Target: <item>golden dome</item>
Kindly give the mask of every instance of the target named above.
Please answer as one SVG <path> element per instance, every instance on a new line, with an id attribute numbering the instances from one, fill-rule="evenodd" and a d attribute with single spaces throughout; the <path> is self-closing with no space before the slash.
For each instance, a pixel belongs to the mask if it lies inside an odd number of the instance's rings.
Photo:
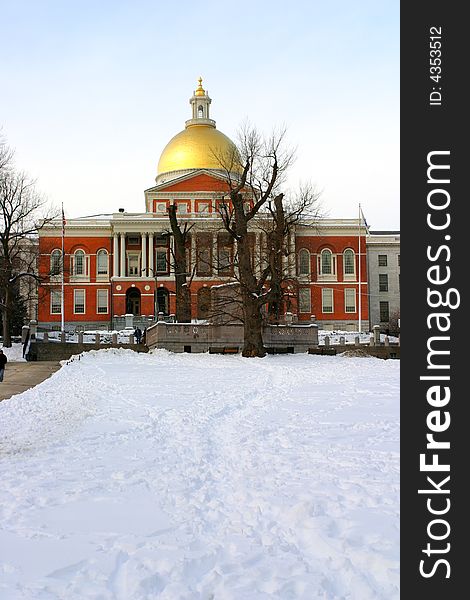
<path id="1" fill-rule="evenodd" d="M 225 135 L 211 125 L 191 125 L 173 137 L 163 150 L 158 165 L 158 174 L 181 170 L 196 169 L 219 169 L 223 168 L 216 156 L 232 156 L 236 149 L 232 141 Z"/>
<path id="2" fill-rule="evenodd" d="M 216 122 L 209 117 L 209 110 L 211 99 L 202 87 L 202 78 L 200 77 L 198 87 L 189 101 L 192 107 L 192 118 L 186 121 L 184 130 L 173 137 L 168 143 L 161 154 L 158 167 L 157 183 L 180 176 L 185 172 L 200 169 L 224 170 L 221 160 L 225 163 L 232 163 L 234 156 L 239 156 L 235 145 L 229 138 L 216 129 Z M 236 172 L 241 170 L 238 159 L 234 165 L 230 164 L 230 169 Z M 174 174 L 168 177 L 170 173 Z"/>

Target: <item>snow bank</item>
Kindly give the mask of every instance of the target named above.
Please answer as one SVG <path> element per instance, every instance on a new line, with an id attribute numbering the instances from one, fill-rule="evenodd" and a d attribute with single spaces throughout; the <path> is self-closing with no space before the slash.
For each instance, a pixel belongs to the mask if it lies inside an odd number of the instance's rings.
<path id="1" fill-rule="evenodd" d="M 20 343 L 12 343 L 12 347 L 8 348 L 2 347 L 3 353 L 6 355 L 9 362 L 26 362 L 23 356 L 23 345 Z"/>
<path id="2" fill-rule="evenodd" d="M 236 356 L 173 354 L 160 350 L 146 355 L 120 350 L 90 352 L 67 365 L 41 385 L 0 404 L 0 550 L 0 598 L 74 600 L 92 598 L 127 600 L 254 599 L 398 600 L 398 481 L 398 408 L 399 362 L 374 359 L 292 355 L 249 360 Z"/>

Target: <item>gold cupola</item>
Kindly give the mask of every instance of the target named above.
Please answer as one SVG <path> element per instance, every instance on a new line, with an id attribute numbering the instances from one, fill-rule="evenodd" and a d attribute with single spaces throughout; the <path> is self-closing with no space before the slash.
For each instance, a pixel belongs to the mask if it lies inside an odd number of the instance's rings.
<path id="1" fill-rule="evenodd" d="M 223 167 L 220 163 L 220 157 L 227 157 L 232 156 L 237 152 L 234 143 L 226 136 L 216 128 L 216 122 L 208 116 L 211 100 L 207 92 L 202 86 L 202 78 L 200 77 L 198 86 L 189 101 L 192 108 L 192 118 L 185 122 L 185 129 L 173 137 L 164 148 L 159 160 L 156 180 L 157 184 L 167 181 L 199 169 L 207 169 L 222 171 Z"/>

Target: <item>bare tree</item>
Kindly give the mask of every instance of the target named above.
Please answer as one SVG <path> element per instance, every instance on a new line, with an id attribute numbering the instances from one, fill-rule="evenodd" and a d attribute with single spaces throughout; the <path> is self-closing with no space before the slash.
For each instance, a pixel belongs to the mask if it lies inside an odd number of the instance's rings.
<path id="1" fill-rule="evenodd" d="M 263 357 L 266 353 L 262 340 L 263 310 L 267 304 L 278 320 L 286 279 L 285 257 L 288 252 L 286 239 L 305 211 L 315 205 L 318 196 L 310 186 L 305 187 L 296 202 L 289 203 L 280 189 L 285 182 L 286 173 L 294 159 L 294 151 L 286 147 L 284 128 L 264 140 L 254 128 L 246 125 L 241 129 L 239 149 L 227 155 L 217 157 L 224 171 L 228 187 L 227 197 L 231 202 L 221 202 L 219 209 L 224 227 L 236 245 L 237 276 L 244 327 L 244 345 L 242 353 L 244 357 Z M 254 258 L 253 233 L 255 229 L 264 230 L 267 236 L 267 252 L 258 261 Z"/>
<path id="2" fill-rule="evenodd" d="M 23 278 L 39 279 L 36 273 L 36 256 L 32 248 L 36 245 L 32 242 L 36 237 L 40 228 L 54 218 L 55 214 L 46 205 L 46 200 L 35 190 L 35 182 L 26 174 L 15 170 L 13 166 L 13 153 L 3 141 L 0 145 L 0 307 L 2 318 L 3 344 L 6 348 L 11 346 L 11 335 L 10 320 L 12 312 L 13 298 L 19 282 Z"/>
<path id="3" fill-rule="evenodd" d="M 293 197 L 289 198 L 282 194 L 277 195 L 274 200 L 268 202 L 268 210 L 271 218 L 264 227 L 267 239 L 267 261 L 270 274 L 270 282 L 272 299 L 269 303 L 268 313 L 269 321 L 274 324 L 278 324 L 281 319 L 282 309 L 286 299 L 290 304 L 292 289 L 297 286 L 296 277 L 290 271 L 290 258 L 292 256 L 295 270 L 296 256 L 295 243 L 290 244 L 296 225 L 308 223 L 311 225 L 316 223 L 321 216 L 321 211 L 318 201 L 319 195 L 311 184 L 304 184 Z"/>
<path id="4" fill-rule="evenodd" d="M 187 255 L 186 251 L 190 238 L 190 231 L 194 225 L 187 222 L 180 224 L 177 218 L 177 205 L 171 204 L 168 209 L 171 231 L 173 236 L 174 242 L 172 253 L 174 265 L 176 288 L 176 321 L 182 323 L 187 322 L 191 322 L 191 303 L 190 284 L 192 280 L 192 276 L 189 272 L 190 265 L 187 264 Z"/>

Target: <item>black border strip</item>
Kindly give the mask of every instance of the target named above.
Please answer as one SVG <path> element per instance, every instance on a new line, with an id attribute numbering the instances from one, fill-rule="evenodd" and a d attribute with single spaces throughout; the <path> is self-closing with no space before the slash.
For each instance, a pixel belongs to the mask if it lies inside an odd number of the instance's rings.
<path id="1" fill-rule="evenodd" d="M 468 268 L 465 263 L 467 228 L 465 211 L 470 200 L 464 185 L 468 152 L 465 139 L 469 121 L 464 90 L 469 80 L 464 58 L 470 54 L 469 37 L 461 3 L 431 1 L 401 4 L 401 246 L 401 373 L 401 597 L 405 599 L 461 598 L 466 596 L 466 531 L 468 527 L 465 514 L 468 503 L 466 495 L 467 466 L 468 411 L 469 395 L 464 375 L 470 368 L 467 362 L 466 280 Z M 427 436 L 438 423 L 443 426 L 450 417 L 450 426 L 440 433 L 434 432 L 434 439 L 450 443 L 450 449 L 427 450 Z M 449 289 L 457 290 L 449 296 L 450 304 L 456 304 L 460 295 L 460 306 L 454 309 L 442 306 L 432 308 L 429 303 L 440 304 L 437 293 L 428 300 L 428 288 L 440 291 L 444 300 Z M 450 471 L 420 471 L 420 455 L 424 452 L 428 465 L 433 459 L 450 466 Z M 431 406 L 427 394 L 431 386 L 438 386 L 432 398 L 443 397 L 447 386 L 451 395 L 447 404 Z M 450 166 L 449 170 L 433 169 L 427 177 L 428 161 Z M 450 199 L 448 207 L 439 210 L 431 208 L 427 202 L 446 204 L 447 194 Z M 449 380 L 420 380 L 420 376 L 448 376 Z M 450 218 L 448 227 L 434 230 L 427 221 L 429 213 L 432 224 L 443 225 Z M 438 56 L 441 60 L 441 71 L 429 69 Z M 445 332 L 438 329 L 438 318 L 429 316 L 433 313 L 446 313 L 439 322 Z M 448 350 L 450 354 L 430 355 L 430 349 Z M 450 273 L 447 283 L 431 283 L 430 278 L 442 280 Z M 440 515 L 430 513 L 430 508 L 436 511 L 448 510 Z M 443 539 L 433 541 L 428 532 Z M 431 492 L 419 494 L 418 489 L 427 489 Z M 430 52 L 438 46 L 442 53 Z M 428 155 L 436 151 L 450 153 Z M 431 75 L 442 75 L 433 81 Z"/>

